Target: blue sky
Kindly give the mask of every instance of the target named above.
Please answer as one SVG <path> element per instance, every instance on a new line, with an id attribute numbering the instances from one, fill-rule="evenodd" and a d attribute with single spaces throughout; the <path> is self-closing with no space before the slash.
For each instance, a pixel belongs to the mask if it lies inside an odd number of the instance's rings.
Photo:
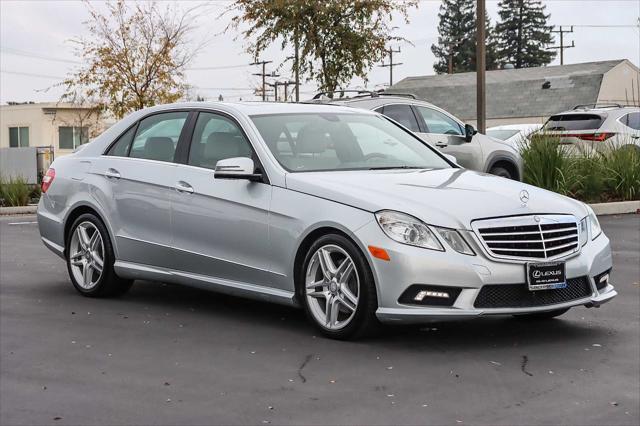
<path id="1" fill-rule="evenodd" d="M 44 90 L 57 82 L 76 66 L 70 39 L 87 34 L 82 22 L 88 17 L 84 4 L 74 0 L 57 1 L 1 0 L 0 8 L 0 103 L 11 101 L 56 101 L 61 93 L 59 88 Z M 628 58 L 637 66 L 640 62 L 640 32 L 638 28 L 640 13 L 640 0 L 546 0 L 547 12 L 551 14 L 550 24 L 567 26 L 574 25 L 574 33 L 566 36 L 569 41 L 574 40 L 577 47 L 565 51 L 565 63 L 569 63 Z M 196 40 L 208 39 L 209 43 L 200 52 L 190 67 L 194 68 L 228 66 L 238 66 L 229 69 L 189 70 L 186 75 L 188 83 L 194 86 L 193 92 L 215 100 L 221 93 L 227 100 L 252 99 L 252 88 L 258 86 L 258 78 L 251 75 L 259 69 L 246 65 L 252 61 L 244 51 L 245 42 L 234 33 L 221 34 L 228 23 L 229 15 L 219 16 L 230 1 L 212 1 L 207 8 L 208 13 L 198 17 L 198 29 L 194 36 Z M 414 45 L 400 44 L 402 52 L 395 59 L 404 64 L 394 70 L 394 81 L 408 76 L 433 74 L 434 57 L 429 48 L 437 37 L 439 0 L 421 0 L 418 8 L 411 11 L 409 25 L 397 20 L 397 34 L 411 40 Z M 388 81 L 388 69 L 376 67 L 369 73 L 369 87 L 380 87 Z M 277 65 L 290 54 L 274 46 L 263 56 Z M 497 1 L 487 0 L 487 8 L 493 23 L 497 18 Z M 303 97 L 310 97 L 316 87 L 312 83 L 302 86 Z M 364 85 L 362 81 L 354 80 L 350 86 L 357 87 Z M 201 2 L 181 2 L 186 7 Z M 282 69 L 282 79 L 288 77 L 287 70 Z"/>

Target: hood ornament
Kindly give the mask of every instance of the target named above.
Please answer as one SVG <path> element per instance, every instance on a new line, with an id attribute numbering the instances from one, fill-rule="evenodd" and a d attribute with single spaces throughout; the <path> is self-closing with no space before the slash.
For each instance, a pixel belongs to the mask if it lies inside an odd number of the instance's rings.
<path id="1" fill-rule="evenodd" d="M 523 189 L 524 190 L 521 190 L 519 194 L 519 198 L 522 203 L 523 207 L 527 204 L 530 198 L 528 191 Z"/>

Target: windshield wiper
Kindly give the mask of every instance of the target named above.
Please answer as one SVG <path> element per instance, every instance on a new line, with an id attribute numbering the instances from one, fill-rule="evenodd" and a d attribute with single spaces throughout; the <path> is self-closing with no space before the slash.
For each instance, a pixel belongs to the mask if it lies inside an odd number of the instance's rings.
<path id="1" fill-rule="evenodd" d="M 403 169 L 424 169 L 428 167 L 426 167 L 412 166 L 403 165 L 399 166 L 388 166 L 372 167 L 368 169 L 370 170 L 382 170 Z"/>

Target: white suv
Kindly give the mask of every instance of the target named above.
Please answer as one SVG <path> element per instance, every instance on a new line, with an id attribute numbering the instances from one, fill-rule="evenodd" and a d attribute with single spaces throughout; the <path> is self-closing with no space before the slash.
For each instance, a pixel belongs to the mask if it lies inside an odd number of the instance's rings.
<path id="1" fill-rule="evenodd" d="M 432 104 L 416 99 L 415 95 L 354 90 L 344 90 L 335 92 L 320 92 L 313 98 L 312 102 L 337 104 L 371 110 L 389 117 L 413 132 L 430 145 L 437 147 L 443 153 L 455 157 L 457 163 L 465 168 L 515 180 L 522 180 L 522 162 L 519 152 L 507 142 L 478 133 L 472 125 L 466 124 L 446 111 Z M 351 96 L 345 97 L 349 92 Z"/>
<path id="2" fill-rule="evenodd" d="M 640 152 L 640 108 L 631 106 L 623 106 L 616 104 L 592 104 L 588 105 L 578 105 L 574 109 L 551 116 L 542 129 L 543 133 L 559 136 L 561 144 L 571 146 L 581 151 L 601 148 L 611 148 L 632 147 Z"/>

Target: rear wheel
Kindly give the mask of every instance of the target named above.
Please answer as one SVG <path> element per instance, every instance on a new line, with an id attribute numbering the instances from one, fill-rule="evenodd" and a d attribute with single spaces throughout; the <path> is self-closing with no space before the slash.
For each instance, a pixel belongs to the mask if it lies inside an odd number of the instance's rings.
<path id="1" fill-rule="evenodd" d="M 529 314 L 515 315 L 516 318 L 524 320 L 542 320 L 551 319 L 562 315 L 567 312 L 570 308 L 563 308 L 565 309 L 560 309 L 549 311 Z"/>
<path id="2" fill-rule="evenodd" d="M 111 242 L 105 226 L 100 219 L 91 213 L 86 213 L 77 218 L 71 227 L 67 240 L 66 251 L 67 269 L 72 282 L 77 291 L 87 297 L 104 297 L 121 295 L 131 287 L 133 281 L 119 278 L 115 273 L 113 266 L 115 259 Z"/>
<path id="3" fill-rule="evenodd" d="M 506 168 L 498 166 L 492 167 L 489 172 L 490 174 L 509 179 L 515 179 L 512 175 Z"/>
<path id="4" fill-rule="evenodd" d="M 319 238 L 309 249 L 305 258 L 301 276 L 298 283 L 298 294 L 307 315 L 325 336 L 343 340 L 361 337 L 373 331 L 377 324 L 375 313 L 377 306 L 377 296 L 372 274 L 366 260 L 357 247 L 349 240 L 340 234 L 329 234 Z"/>

